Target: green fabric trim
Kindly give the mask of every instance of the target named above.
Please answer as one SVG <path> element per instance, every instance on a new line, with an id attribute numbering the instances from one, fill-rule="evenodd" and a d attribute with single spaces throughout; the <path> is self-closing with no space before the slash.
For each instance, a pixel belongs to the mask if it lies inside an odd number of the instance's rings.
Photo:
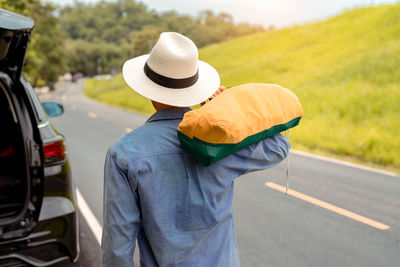
<path id="1" fill-rule="evenodd" d="M 301 117 L 297 117 L 286 123 L 278 125 L 273 126 L 270 128 L 256 134 L 249 136 L 242 141 L 238 143 L 226 144 L 218 144 L 208 143 L 199 139 L 195 137 L 192 139 L 188 137 L 181 132 L 177 131 L 178 136 L 182 148 L 192 155 L 204 165 L 208 166 L 213 163 L 228 156 L 233 153 L 242 149 L 250 145 L 286 130 L 296 126 L 299 124 Z"/>

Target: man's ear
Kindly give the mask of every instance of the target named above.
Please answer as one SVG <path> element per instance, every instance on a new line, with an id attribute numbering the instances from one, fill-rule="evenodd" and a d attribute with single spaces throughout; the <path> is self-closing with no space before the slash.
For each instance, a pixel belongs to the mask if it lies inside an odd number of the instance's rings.
<path id="1" fill-rule="evenodd" d="M 152 100 L 150 100 L 152 104 L 156 111 L 157 111 L 157 108 L 156 105 L 158 103 Z"/>

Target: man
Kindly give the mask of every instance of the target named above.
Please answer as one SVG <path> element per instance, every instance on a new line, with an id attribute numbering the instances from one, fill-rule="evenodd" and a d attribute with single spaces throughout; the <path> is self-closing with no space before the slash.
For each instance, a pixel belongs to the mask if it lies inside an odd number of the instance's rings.
<path id="1" fill-rule="evenodd" d="M 103 234 L 102 243 L 102 266 L 133 266 L 133 256 L 136 238 L 139 245 L 141 266 L 212 266 L 225 267 L 240 266 L 238 256 L 233 221 L 232 206 L 233 182 L 236 177 L 249 172 L 270 167 L 278 163 L 288 155 L 289 145 L 285 138 L 279 134 L 252 145 L 209 166 L 205 167 L 180 148 L 177 132 L 178 125 L 189 107 L 203 102 L 224 89 L 222 86 L 218 90 L 220 80 L 216 70 L 206 63 L 198 60 L 198 49 L 191 40 L 177 33 L 162 33 L 150 54 L 128 60 L 123 66 L 123 77 L 131 88 L 151 100 L 157 112 L 150 117 L 145 124 L 116 140 L 108 151 L 105 166 Z"/>

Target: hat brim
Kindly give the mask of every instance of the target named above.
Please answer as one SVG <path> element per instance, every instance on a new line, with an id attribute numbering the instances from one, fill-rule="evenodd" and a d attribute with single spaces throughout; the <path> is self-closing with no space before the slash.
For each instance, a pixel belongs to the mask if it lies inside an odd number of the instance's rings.
<path id="1" fill-rule="evenodd" d="M 217 71 L 210 65 L 205 62 L 198 60 L 198 67 L 199 77 L 197 82 L 193 85 L 189 87 L 178 89 L 168 88 L 157 84 L 148 78 L 144 72 L 144 66 L 150 54 L 146 54 L 129 60 L 124 63 L 122 72 L 124 80 L 128 85 L 130 87 L 138 93 L 145 97 L 160 103 L 166 104 L 179 107 L 186 107 L 196 105 L 203 102 L 215 93 L 220 84 L 220 79 Z"/>

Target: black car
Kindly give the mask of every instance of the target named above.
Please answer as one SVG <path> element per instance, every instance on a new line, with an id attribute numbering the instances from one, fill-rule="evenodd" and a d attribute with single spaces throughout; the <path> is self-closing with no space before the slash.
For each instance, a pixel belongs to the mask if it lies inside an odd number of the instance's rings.
<path id="1" fill-rule="evenodd" d="M 0 9 L 0 266 L 49 266 L 62 261 L 68 261 L 76 262 L 79 255 L 79 244 L 78 211 L 75 192 L 75 188 L 68 161 L 63 137 L 50 123 L 48 116 L 59 115 L 64 112 L 62 106 L 56 103 L 40 103 L 33 89 L 22 73 L 25 55 L 31 32 L 34 24 L 33 20 L 15 13 Z"/>

